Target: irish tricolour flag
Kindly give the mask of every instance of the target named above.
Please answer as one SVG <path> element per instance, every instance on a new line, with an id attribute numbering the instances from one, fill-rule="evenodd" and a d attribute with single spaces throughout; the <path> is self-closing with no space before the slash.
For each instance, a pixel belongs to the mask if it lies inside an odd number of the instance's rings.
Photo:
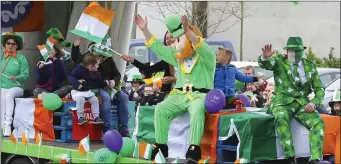
<path id="1" fill-rule="evenodd" d="M 108 10 L 102 7 L 96 2 L 92 2 L 83 12 L 74 30 L 71 30 L 72 33 L 81 37 L 86 38 L 86 39 L 97 43 L 101 43 L 101 42 L 107 33 L 112 22 L 114 15 L 114 11 L 112 10 Z"/>
<path id="2" fill-rule="evenodd" d="M 44 140 L 54 141 L 55 139 L 54 131 L 53 126 L 53 111 L 50 111 L 44 108 L 41 100 L 37 99 L 29 98 L 16 98 L 15 101 L 16 107 L 15 105 L 14 114 L 13 125 L 15 128 L 16 133 L 11 133 L 17 135 L 17 137 L 23 137 L 23 133 L 27 139 L 35 139 L 39 134 L 43 141 Z"/>
<path id="3" fill-rule="evenodd" d="M 86 137 L 80 141 L 78 149 L 79 149 L 80 154 L 84 155 L 88 153 L 90 150 L 90 143 L 89 136 Z"/>

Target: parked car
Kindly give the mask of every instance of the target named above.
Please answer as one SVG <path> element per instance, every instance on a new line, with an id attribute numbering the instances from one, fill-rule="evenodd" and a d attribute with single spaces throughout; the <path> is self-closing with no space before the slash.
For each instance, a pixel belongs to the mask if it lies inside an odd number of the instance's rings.
<path id="1" fill-rule="evenodd" d="M 336 68 L 317 68 L 318 73 L 320 76 L 320 78 L 324 87 L 331 82 L 337 78 L 340 77 L 340 69 Z M 269 83 L 273 83 L 274 85 L 274 78 L 273 76 L 267 80 L 268 82 Z"/>
<path id="2" fill-rule="evenodd" d="M 333 94 L 335 90 L 340 90 L 340 77 L 337 78 L 326 86 L 325 89 L 325 95 L 323 100 L 323 104 L 326 109 L 327 109 L 330 113 L 331 109 L 329 106 L 329 102 L 331 101 Z"/>

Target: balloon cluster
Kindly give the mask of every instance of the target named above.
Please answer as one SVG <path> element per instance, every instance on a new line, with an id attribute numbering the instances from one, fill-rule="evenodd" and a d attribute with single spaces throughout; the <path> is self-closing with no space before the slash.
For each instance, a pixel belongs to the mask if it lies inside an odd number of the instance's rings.
<path id="1" fill-rule="evenodd" d="M 95 163 L 115 163 L 118 155 L 121 157 L 129 157 L 133 155 L 135 147 L 135 143 L 134 142 L 131 138 L 127 137 L 122 137 L 120 133 L 118 131 L 114 130 L 109 130 L 104 134 L 103 138 L 104 144 L 107 147 L 98 150 L 95 152 L 93 157 Z"/>

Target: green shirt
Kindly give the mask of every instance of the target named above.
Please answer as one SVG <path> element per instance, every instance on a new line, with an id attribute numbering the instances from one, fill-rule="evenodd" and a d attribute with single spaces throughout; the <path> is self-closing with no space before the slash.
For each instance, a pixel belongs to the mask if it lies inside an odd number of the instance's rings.
<path id="1" fill-rule="evenodd" d="M 4 51 L 1 51 L 1 88 L 9 88 L 18 87 L 23 88 L 24 86 L 24 82 L 29 76 L 29 70 L 28 63 L 25 57 L 25 56 L 18 52 L 16 57 L 8 56 L 6 59 L 4 56 Z M 13 81 L 8 78 L 12 76 L 15 76 L 17 80 Z M 7 61 L 8 62 L 7 67 L 6 65 Z M 6 67 L 4 70 L 5 65 Z"/>
<path id="2" fill-rule="evenodd" d="M 163 60 L 172 65 L 179 68 L 179 71 L 177 72 L 177 76 L 175 88 L 182 88 L 186 84 L 192 84 L 194 88 L 201 88 L 212 89 L 214 86 L 214 76 L 216 65 L 216 58 L 215 54 L 211 48 L 207 45 L 201 37 L 198 45 L 193 46 L 195 51 L 191 58 L 187 59 L 184 61 L 180 62 L 176 59 L 175 54 L 178 53 L 176 50 L 165 46 L 158 40 L 153 36 L 150 40 L 146 42 L 146 46 L 152 50 L 155 54 Z"/>

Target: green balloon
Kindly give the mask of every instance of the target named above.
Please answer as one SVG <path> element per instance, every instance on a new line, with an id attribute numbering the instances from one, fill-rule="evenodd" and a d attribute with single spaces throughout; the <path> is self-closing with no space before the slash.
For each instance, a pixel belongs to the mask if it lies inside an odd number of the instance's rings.
<path id="1" fill-rule="evenodd" d="M 94 163 L 115 163 L 116 161 L 117 155 L 116 153 L 111 151 L 107 148 L 102 148 L 98 150 L 94 153 L 93 157 L 94 161 Z"/>
<path id="2" fill-rule="evenodd" d="M 123 137 L 123 144 L 121 150 L 120 149 L 119 155 L 122 157 L 129 157 L 133 156 L 134 151 L 135 147 L 135 143 L 134 142 L 131 138 L 127 137 Z"/>
<path id="3" fill-rule="evenodd" d="M 42 103 L 45 109 L 46 108 L 48 110 L 53 110 L 51 111 L 59 109 L 62 105 L 62 101 L 60 97 L 54 93 L 49 93 L 43 96 L 43 98 Z"/>

